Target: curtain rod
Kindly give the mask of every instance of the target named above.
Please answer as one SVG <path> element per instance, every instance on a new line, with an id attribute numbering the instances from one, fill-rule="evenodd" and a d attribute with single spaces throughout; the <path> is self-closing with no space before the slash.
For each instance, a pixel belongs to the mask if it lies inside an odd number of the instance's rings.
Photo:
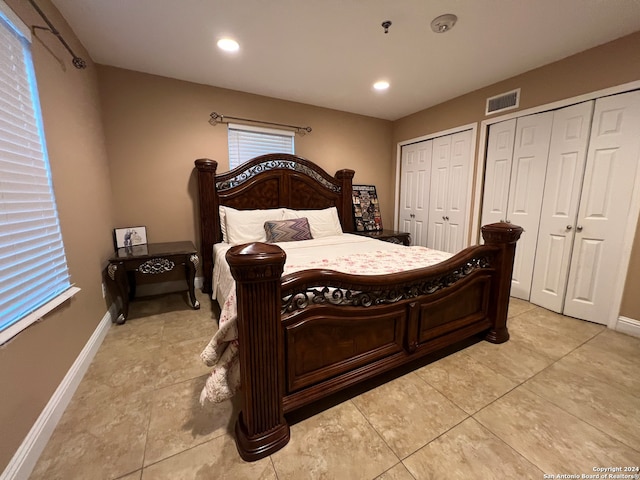
<path id="1" fill-rule="evenodd" d="M 209 123 L 214 126 L 219 123 L 223 123 L 229 120 L 234 120 L 253 123 L 259 123 L 257 124 L 276 126 L 292 129 L 298 134 L 302 136 L 312 131 L 311 127 L 306 127 L 291 125 L 277 123 L 258 120 L 247 119 L 238 117 L 227 116 L 220 114 L 216 112 L 211 112 Z"/>
<path id="2" fill-rule="evenodd" d="M 32 26 L 33 29 L 41 29 L 46 30 L 50 32 L 56 36 L 73 58 L 72 62 L 75 67 L 79 69 L 83 69 L 87 67 L 86 61 L 76 55 L 71 48 L 63 38 L 60 33 L 53 25 L 44 13 L 35 2 L 35 0 L 29 0 L 29 2 L 34 8 L 42 18 L 49 27 Z"/>

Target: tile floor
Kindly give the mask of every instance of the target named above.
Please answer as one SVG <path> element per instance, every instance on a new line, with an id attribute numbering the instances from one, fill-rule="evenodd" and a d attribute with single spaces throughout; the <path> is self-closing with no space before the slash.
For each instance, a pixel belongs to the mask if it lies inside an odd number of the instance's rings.
<path id="1" fill-rule="evenodd" d="M 561 316 L 514 298 L 510 306 L 510 342 L 497 346 L 484 341 L 345 401 L 291 426 L 291 442 L 279 452 L 252 464 L 240 460 L 233 441 L 234 401 L 201 407 L 198 398 L 208 370 L 198 356 L 216 328 L 211 302 L 199 294 L 202 310 L 190 311 L 182 293 L 133 302 L 129 321 L 123 326 L 112 326 L 34 470 L 31 479 L 207 480 L 212 479 L 347 479 L 423 480 L 432 479 L 543 479 L 545 474 L 592 474 L 594 467 L 640 466 L 640 340 L 597 325 Z"/>

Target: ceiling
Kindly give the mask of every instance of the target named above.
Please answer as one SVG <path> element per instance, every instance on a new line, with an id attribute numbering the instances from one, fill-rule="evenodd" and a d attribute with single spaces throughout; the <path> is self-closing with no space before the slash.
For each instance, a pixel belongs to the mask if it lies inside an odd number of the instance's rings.
<path id="1" fill-rule="evenodd" d="M 52 0 L 97 63 L 386 119 L 394 120 L 498 81 L 640 30 L 640 0 L 253 0 Z M 458 15 L 458 22 L 450 32 L 435 34 L 430 27 L 431 19 L 445 13 Z M 219 51 L 215 42 L 226 35 L 240 42 L 240 51 L 234 55 Z M 374 81 L 386 79 L 391 85 L 387 91 L 379 92 L 372 88 Z M 380 23 L 386 20 L 393 22 L 386 35 Z"/>

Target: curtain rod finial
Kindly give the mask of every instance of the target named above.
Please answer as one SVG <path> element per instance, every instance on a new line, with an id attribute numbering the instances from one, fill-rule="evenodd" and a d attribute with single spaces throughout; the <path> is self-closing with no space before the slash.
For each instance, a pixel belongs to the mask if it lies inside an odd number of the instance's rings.
<path id="1" fill-rule="evenodd" d="M 220 123 L 224 120 L 224 116 L 215 112 L 210 113 L 210 118 L 209 123 L 214 126 L 218 123 Z"/>
<path id="2" fill-rule="evenodd" d="M 72 61 L 73 65 L 78 69 L 85 69 L 87 66 L 86 61 L 79 57 L 74 57 Z"/>

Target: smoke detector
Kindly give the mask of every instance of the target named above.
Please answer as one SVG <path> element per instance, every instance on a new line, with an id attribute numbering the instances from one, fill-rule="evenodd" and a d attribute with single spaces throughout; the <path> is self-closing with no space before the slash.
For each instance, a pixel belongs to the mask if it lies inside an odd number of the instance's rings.
<path id="1" fill-rule="evenodd" d="M 446 14 L 436 17 L 431 23 L 431 29 L 436 33 L 444 33 L 452 29 L 455 24 L 457 20 L 457 16 L 453 14 Z"/>

